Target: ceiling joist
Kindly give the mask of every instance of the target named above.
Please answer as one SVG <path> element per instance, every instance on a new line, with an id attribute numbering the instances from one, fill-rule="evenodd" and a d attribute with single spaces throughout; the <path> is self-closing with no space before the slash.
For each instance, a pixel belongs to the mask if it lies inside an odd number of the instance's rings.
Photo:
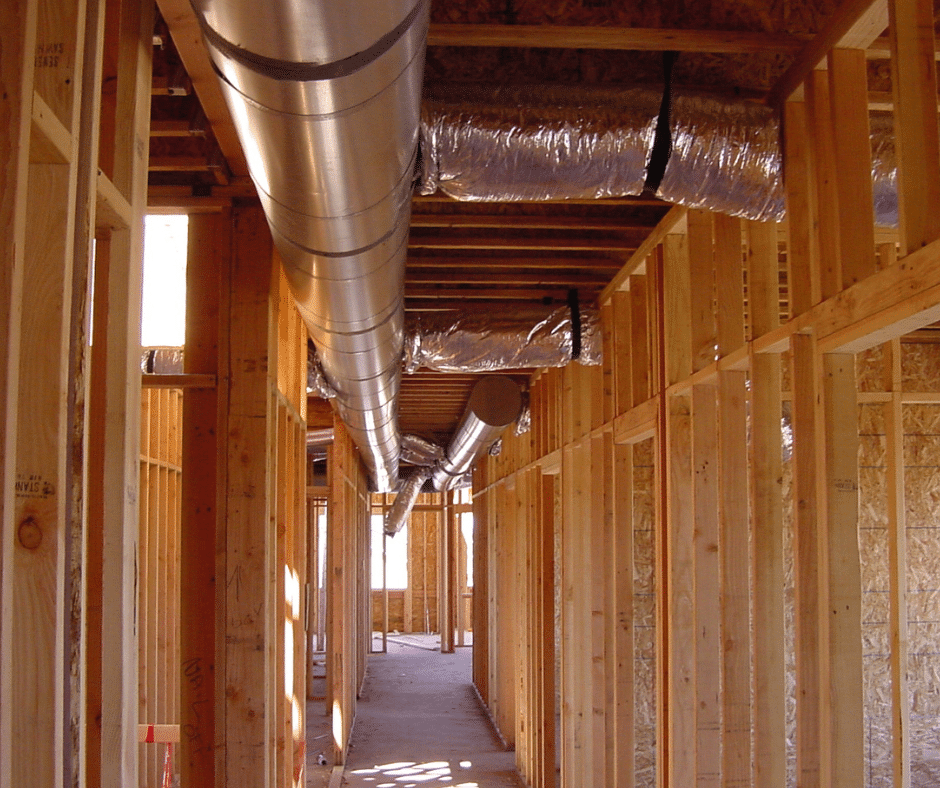
<path id="1" fill-rule="evenodd" d="M 766 53 L 796 55 L 805 43 L 805 38 L 792 35 L 744 31 L 689 30 L 587 26 L 468 24 L 432 24 L 429 29 L 428 46 L 546 48 L 642 51 L 673 51 L 703 53 L 748 54 L 762 54 Z"/>

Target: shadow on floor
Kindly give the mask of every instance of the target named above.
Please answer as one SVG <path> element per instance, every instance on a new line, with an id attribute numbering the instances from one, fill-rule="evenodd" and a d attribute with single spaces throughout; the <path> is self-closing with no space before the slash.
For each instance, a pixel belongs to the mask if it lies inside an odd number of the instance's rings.
<path id="1" fill-rule="evenodd" d="M 360 699 L 342 785 L 354 788 L 521 788 L 522 784 L 515 771 L 514 753 L 506 750 L 490 724 L 471 683 L 471 648 L 458 648 L 455 654 L 439 654 L 439 641 L 433 635 L 406 635 L 388 636 L 388 653 L 371 655 L 365 685 Z M 326 788 L 333 764 L 317 765 L 315 756 L 322 748 L 317 746 L 317 732 L 308 725 L 308 753 L 307 788 Z M 322 715 L 322 702 L 309 710 L 325 724 L 323 742 L 329 742 L 328 720 Z"/>

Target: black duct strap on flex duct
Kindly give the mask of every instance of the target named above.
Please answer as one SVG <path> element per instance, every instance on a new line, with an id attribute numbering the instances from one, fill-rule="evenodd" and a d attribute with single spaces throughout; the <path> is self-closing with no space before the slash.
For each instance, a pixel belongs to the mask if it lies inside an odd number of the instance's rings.
<path id="1" fill-rule="evenodd" d="M 577 289 L 572 289 L 568 291 L 567 302 L 571 315 L 572 335 L 572 343 L 571 360 L 579 360 L 582 349 L 582 337 L 581 314 Z"/>
<path id="2" fill-rule="evenodd" d="M 672 101 L 672 79 L 673 67 L 678 57 L 678 52 L 668 51 L 663 54 L 664 90 L 653 143 L 648 162 L 646 179 L 643 190 L 644 194 L 655 196 L 662 182 L 672 150 L 672 139 L 670 118 Z"/>

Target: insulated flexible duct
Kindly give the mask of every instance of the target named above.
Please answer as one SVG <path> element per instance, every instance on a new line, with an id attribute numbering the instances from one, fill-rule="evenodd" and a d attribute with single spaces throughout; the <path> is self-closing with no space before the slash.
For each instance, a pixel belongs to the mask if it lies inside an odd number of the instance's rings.
<path id="1" fill-rule="evenodd" d="M 423 467 L 417 469 L 402 485 L 386 517 L 384 528 L 386 535 L 393 536 L 400 531 L 405 524 L 423 487 L 431 475 L 431 468 Z"/>
<path id="2" fill-rule="evenodd" d="M 484 312 L 429 312 L 411 316 L 406 320 L 404 372 L 410 374 L 421 368 L 443 372 L 466 373 L 489 372 L 528 368 L 561 367 L 575 360 L 584 365 L 599 365 L 602 360 L 602 339 L 598 309 L 582 305 L 576 306 L 577 314 L 572 314 L 573 307 L 533 305 L 527 308 L 516 308 L 511 311 L 495 307 Z"/>
<path id="3" fill-rule="evenodd" d="M 421 119 L 421 194 L 441 192 L 461 201 L 526 201 L 620 197 L 643 193 L 663 90 L 649 87 L 521 86 L 488 86 L 438 83 L 429 85 Z M 764 221 L 784 218 L 780 122 L 774 110 L 759 103 L 673 89 L 670 116 L 671 152 L 657 195 L 664 201 Z M 881 225 L 897 224 L 894 152 L 890 121 L 873 115 L 871 126 L 876 222 Z"/>
<path id="4" fill-rule="evenodd" d="M 396 398 L 400 383 L 403 335 L 403 275 L 417 147 L 420 100 L 429 0 L 365 0 L 343 3 L 314 0 L 305 3 L 193 0 L 212 62 L 218 74 L 274 238 L 302 316 L 313 338 L 326 381 L 335 392 L 337 409 L 359 449 L 377 491 L 389 491 L 396 483 L 401 441 L 397 425 Z"/>

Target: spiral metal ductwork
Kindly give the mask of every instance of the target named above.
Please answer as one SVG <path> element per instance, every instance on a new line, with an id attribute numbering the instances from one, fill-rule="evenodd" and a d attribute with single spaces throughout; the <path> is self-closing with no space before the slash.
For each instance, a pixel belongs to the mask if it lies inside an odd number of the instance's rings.
<path id="1" fill-rule="evenodd" d="M 477 458 L 492 446 L 508 425 L 518 418 L 523 410 L 523 397 L 520 388 L 511 377 L 500 375 L 487 375 L 476 382 L 463 417 L 443 456 L 431 466 L 418 468 L 403 484 L 387 516 L 384 528 L 386 535 L 394 536 L 405 524 L 419 494 L 430 479 L 433 490 L 450 491 L 464 478 Z"/>
<path id="2" fill-rule="evenodd" d="M 416 470 L 402 485 L 387 515 L 383 530 L 387 536 L 395 536 L 405 525 L 419 495 L 432 472 L 430 468 L 422 467 Z"/>
<path id="3" fill-rule="evenodd" d="M 489 448 L 507 426 L 519 416 L 523 406 L 522 395 L 518 385 L 508 376 L 489 375 L 480 379 L 474 386 L 463 418 L 446 450 L 444 459 L 435 466 L 431 476 L 433 487 L 440 492 L 450 490 L 468 471 L 477 457 Z"/>
<path id="4" fill-rule="evenodd" d="M 248 0 L 193 0 L 212 62 L 218 75 L 277 247 L 302 316 L 314 341 L 325 378 L 336 392 L 336 407 L 360 450 L 377 491 L 391 490 L 397 482 L 401 440 L 397 424 L 396 401 L 402 368 L 404 267 L 418 142 L 418 127 L 429 0 L 368 0 L 341 4 L 326 0 L 259 3 Z"/>

